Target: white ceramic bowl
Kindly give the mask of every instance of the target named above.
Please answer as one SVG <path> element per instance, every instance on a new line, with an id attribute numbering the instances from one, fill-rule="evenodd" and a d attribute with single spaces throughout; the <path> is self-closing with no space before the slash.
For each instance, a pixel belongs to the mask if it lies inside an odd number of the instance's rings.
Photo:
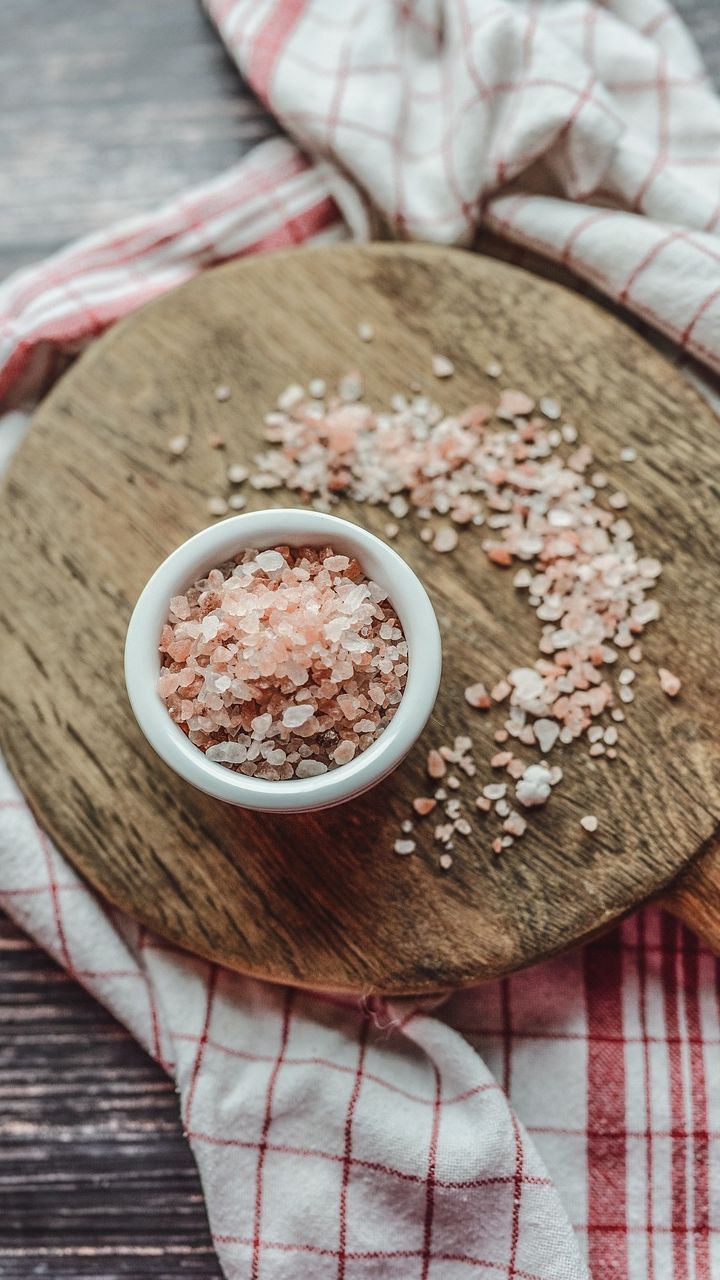
<path id="1" fill-rule="evenodd" d="M 366 791 L 397 767 L 422 731 L 435 703 L 441 672 L 441 640 L 435 613 L 423 585 L 407 563 L 390 547 L 363 528 L 334 516 L 302 509 L 271 509 L 225 519 L 203 530 L 178 547 L 156 570 L 140 595 L 129 624 L 125 648 L 125 677 L 130 703 L 142 731 L 159 756 L 183 778 L 206 793 L 233 804 L 257 810 L 280 812 L 308 811 L 338 804 Z M 386 588 L 400 620 L 409 648 L 409 668 L 404 695 L 390 724 L 370 747 L 349 763 L 312 778 L 272 782 L 244 775 L 210 760 L 187 737 L 170 716 L 155 687 L 160 670 L 159 635 L 168 615 L 170 598 L 181 593 L 201 575 L 247 548 L 263 549 L 279 545 L 332 546 L 337 552 L 357 557 L 368 576 Z"/>

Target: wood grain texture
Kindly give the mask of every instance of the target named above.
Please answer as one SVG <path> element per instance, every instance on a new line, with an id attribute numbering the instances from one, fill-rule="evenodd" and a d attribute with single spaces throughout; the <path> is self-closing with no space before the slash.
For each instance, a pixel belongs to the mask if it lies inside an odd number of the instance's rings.
<path id="1" fill-rule="evenodd" d="M 259 258 L 213 271 L 135 314 L 94 345 L 47 399 L 10 473 L 1 546 L 11 586 L 0 612 L 8 637 L 0 684 L 3 747 L 36 813 L 69 858 L 104 895 L 174 941 L 245 972 L 298 984 L 359 991 L 414 992 L 470 982 L 525 966 L 594 932 L 670 881 L 710 837 L 720 811 L 720 742 L 714 710 L 718 689 L 715 643 L 720 614 L 714 592 L 720 519 L 714 485 L 715 418 L 679 374 L 618 322 L 564 289 L 478 255 L 431 248 L 341 246 Z M 429 362 L 439 347 L 452 356 L 458 372 L 442 393 L 450 410 L 496 393 L 482 369 L 493 355 L 503 361 L 505 384 L 557 395 L 613 480 L 628 492 L 638 545 L 666 565 L 658 592 L 664 619 L 647 633 L 646 655 L 616 766 L 573 748 L 564 753 L 565 783 L 510 854 L 495 859 L 481 827 L 456 850 L 452 875 L 441 873 L 428 827 L 413 860 L 395 858 L 391 846 L 412 797 L 424 791 L 426 747 L 471 727 L 479 760 L 488 760 L 500 717 L 469 713 L 461 692 L 474 678 L 492 684 L 511 667 L 534 660 L 540 628 L 502 571 L 489 564 L 475 530 L 464 535 L 457 555 L 440 559 L 420 542 L 409 519 L 396 544 L 429 587 L 444 635 L 445 677 L 430 728 L 398 772 L 362 800 L 316 816 L 281 818 L 240 812 L 190 789 L 153 756 L 131 717 L 122 680 L 123 636 L 132 604 L 154 566 L 206 520 L 205 499 L 220 488 L 227 458 L 248 461 L 262 442 L 262 415 L 288 381 L 314 372 L 332 381 L 355 364 L 364 372 L 370 399 L 385 404 L 401 376 L 434 391 Z M 654 669 L 681 664 L 686 681 L 682 699 L 672 704 L 661 694 Z M 342 501 L 337 511 L 382 534 L 385 512 Z M 180 431 L 192 435 L 191 449 L 180 463 L 168 456 L 167 439 Z M 578 820 L 588 810 L 602 815 L 598 837 L 586 839 Z M 360 343 L 355 329 L 360 318 L 371 318 L 378 336 L 370 347 Z M 227 451 L 209 449 L 206 435 L 215 429 L 227 438 Z M 230 402 L 218 405 L 212 388 L 221 381 L 233 388 Z M 639 461 L 620 468 L 619 451 L 635 444 Z M 50 664 L 39 637 L 50 628 L 56 641 Z M 250 505 L 267 506 L 267 493 L 255 493 Z M 34 570 L 35 591 L 23 586 Z"/>
<path id="2" fill-rule="evenodd" d="M 0 101 L 4 111 L 0 136 L 0 274 L 53 252 L 61 243 L 108 226 L 122 218 L 149 211 L 191 185 L 221 173 L 261 139 L 275 132 L 276 126 L 244 84 L 197 0 L 113 0 L 112 4 L 91 5 L 87 0 L 65 0 L 58 6 L 43 0 L 4 0 L 0 8 Z"/>

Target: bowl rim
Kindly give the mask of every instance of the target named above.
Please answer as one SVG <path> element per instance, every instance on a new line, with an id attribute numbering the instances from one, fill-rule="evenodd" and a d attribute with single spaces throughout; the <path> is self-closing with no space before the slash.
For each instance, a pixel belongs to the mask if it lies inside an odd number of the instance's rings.
<path id="1" fill-rule="evenodd" d="M 389 774 L 407 754 L 426 724 L 436 700 L 442 665 L 441 639 L 437 619 L 424 585 L 405 560 L 379 537 L 345 518 L 302 508 L 270 508 L 234 516 L 209 525 L 176 547 L 160 564 L 145 585 L 132 612 L 126 635 L 124 662 L 126 688 L 135 718 L 154 751 L 181 777 L 209 795 L 243 807 L 276 812 L 297 812 L 330 806 L 360 794 Z M 373 744 L 348 763 L 313 778 L 271 782 L 239 773 L 207 759 L 172 719 L 154 685 L 160 672 L 158 641 L 161 627 L 167 619 L 170 598 L 189 586 L 197 577 L 245 548 L 262 548 L 277 545 L 301 545 L 306 539 L 308 545 L 330 544 L 342 553 L 353 552 L 367 573 L 387 589 L 408 642 L 408 674 L 403 696 L 392 721 Z"/>

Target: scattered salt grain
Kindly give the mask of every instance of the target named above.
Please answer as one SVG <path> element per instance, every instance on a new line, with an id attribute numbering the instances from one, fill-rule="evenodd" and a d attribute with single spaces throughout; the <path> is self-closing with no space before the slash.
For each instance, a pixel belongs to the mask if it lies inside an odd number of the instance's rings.
<path id="1" fill-rule="evenodd" d="M 168 445 L 169 452 L 174 456 L 180 456 L 186 452 L 190 442 L 189 436 L 185 435 L 176 435 L 169 440 Z"/>
<path id="2" fill-rule="evenodd" d="M 298 384 L 289 384 L 279 396 L 277 402 L 278 409 L 284 412 L 290 412 L 304 400 L 305 396 L 304 388 Z"/>
<path id="3" fill-rule="evenodd" d="M 220 385 L 215 388 L 214 396 L 218 402 L 225 402 L 230 399 L 231 391 L 227 385 Z"/>
<path id="4" fill-rule="evenodd" d="M 418 797 L 413 800 L 412 804 L 415 812 L 422 816 L 427 816 L 436 806 L 437 800 L 427 797 Z"/>
<path id="5" fill-rule="evenodd" d="M 455 529 L 450 526 L 446 526 L 439 529 L 435 535 L 433 542 L 434 550 L 440 553 L 445 553 L 453 551 L 457 547 L 458 541 L 458 535 Z"/>
<path id="6" fill-rule="evenodd" d="M 478 682 L 465 688 L 464 695 L 465 699 L 470 706 L 476 709 L 489 709 L 492 705 L 492 699 L 485 688 L 484 684 Z"/>
<path id="7" fill-rule="evenodd" d="M 415 841 L 408 839 L 399 839 L 395 841 L 394 848 L 395 853 L 404 856 L 410 855 L 415 851 L 416 845 Z"/>
<path id="8" fill-rule="evenodd" d="M 446 765 L 444 760 L 440 753 L 437 749 L 431 749 L 428 754 L 427 761 L 427 770 L 428 774 L 431 778 L 438 779 L 445 776 L 446 772 Z"/>
<path id="9" fill-rule="evenodd" d="M 539 400 L 539 408 L 542 414 L 550 420 L 554 421 L 559 419 L 562 411 L 559 402 L 549 397 L 544 397 Z"/>
<path id="10" fill-rule="evenodd" d="M 485 367 L 485 374 L 491 378 L 496 379 L 502 375 L 503 371 L 503 367 L 501 363 L 497 361 L 490 361 Z"/>
<path id="11" fill-rule="evenodd" d="M 595 832 L 598 828 L 598 818 L 594 815 L 585 815 L 580 820 L 580 825 L 586 832 L 591 833 Z"/>
<path id="12" fill-rule="evenodd" d="M 227 478 L 231 484 L 241 484 L 248 478 L 249 472 L 247 467 L 238 463 L 234 463 L 229 466 L 227 470 Z"/>
<path id="13" fill-rule="evenodd" d="M 247 499 L 241 493 L 234 493 L 229 496 L 227 500 L 229 508 L 236 510 L 243 510 L 247 503 Z"/>
<path id="14" fill-rule="evenodd" d="M 516 785 L 516 793 L 518 801 L 525 807 L 532 807 L 544 804 L 550 796 L 551 789 L 550 770 L 542 765 L 529 765 Z"/>
<path id="15" fill-rule="evenodd" d="M 215 517 L 220 517 L 226 515 L 228 511 L 228 505 L 225 499 L 219 495 L 208 499 L 207 504 L 207 510 L 209 514 Z"/>
<path id="16" fill-rule="evenodd" d="M 668 697 L 673 698 L 678 694 L 681 688 L 681 682 L 679 677 L 664 667 L 658 667 L 658 673 L 661 689 Z"/>
<path id="17" fill-rule="evenodd" d="M 620 458 L 622 462 L 633 463 L 637 458 L 637 451 L 632 447 L 624 447 L 620 453 Z"/>
<path id="18" fill-rule="evenodd" d="M 436 378 L 443 379 L 451 377 L 455 371 L 454 363 L 445 355 L 437 354 L 432 356 L 432 371 Z"/>
<path id="19" fill-rule="evenodd" d="M 362 322 L 358 325 L 357 334 L 361 341 L 366 342 L 372 341 L 374 337 L 374 327 L 368 322 Z"/>

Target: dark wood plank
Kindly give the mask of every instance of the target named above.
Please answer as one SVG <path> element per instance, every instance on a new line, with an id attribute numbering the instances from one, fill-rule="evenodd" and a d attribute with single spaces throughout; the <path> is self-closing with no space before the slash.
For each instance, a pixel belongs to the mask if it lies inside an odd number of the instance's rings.
<path id="1" fill-rule="evenodd" d="M 4 0 L 0 10 L 0 100 L 4 104 L 0 142 L 0 274 L 47 255 L 64 242 L 105 227 L 119 219 L 151 209 L 191 185 L 223 171 L 274 127 L 247 89 L 198 3 L 190 0 L 120 0 L 108 5 L 69 0 L 54 6 L 46 0 Z"/>
<path id="2" fill-rule="evenodd" d="M 0 1249 L 0 1274 L 6 1280 L 39 1274 L 61 1277 L 195 1277 L 210 1280 L 220 1275 L 208 1235 L 206 1215 L 193 1159 L 181 1131 L 174 1085 L 117 1023 L 80 987 L 6 921 L 0 921 Z"/>

